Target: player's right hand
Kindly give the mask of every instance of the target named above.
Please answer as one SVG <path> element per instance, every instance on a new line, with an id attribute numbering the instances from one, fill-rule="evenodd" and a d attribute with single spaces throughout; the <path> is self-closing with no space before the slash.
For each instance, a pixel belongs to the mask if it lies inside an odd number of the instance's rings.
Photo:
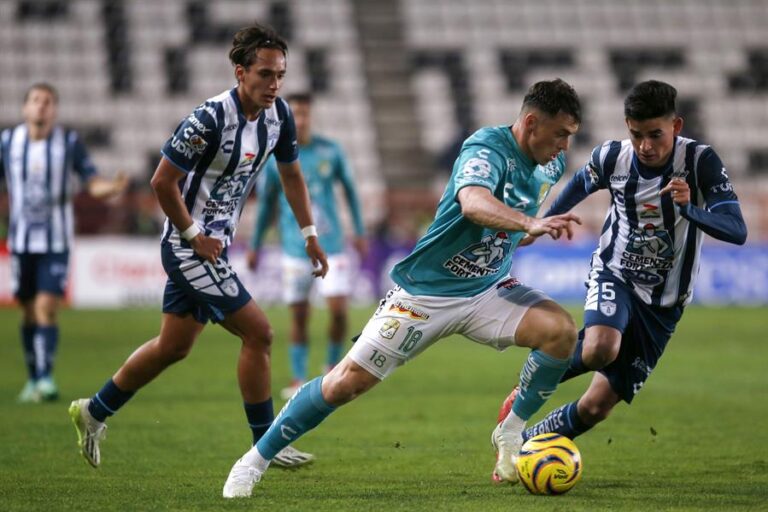
<path id="1" fill-rule="evenodd" d="M 206 260 L 212 263 L 216 263 L 217 258 L 221 255 L 223 248 L 223 243 L 218 239 L 206 236 L 202 233 L 200 233 L 191 240 L 190 239 L 190 244 L 197 255 Z"/>
<path id="2" fill-rule="evenodd" d="M 565 214 L 557 215 L 541 218 L 533 218 L 525 232 L 532 237 L 537 237 L 546 234 L 556 240 L 565 234 L 570 241 L 573 237 L 573 227 L 571 222 L 581 225 L 581 218 L 571 212 Z"/>
<path id="3" fill-rule="evenodd" d="M 306 252 L 310 259 L 314 269 L 313 274 L 316 277 L 324 278 L 328 271 L 328 264 L 326 255 L 320 245 L 316 236 L 311 236 L 306 239 L 305 248 Z"/>
<path id="4" fill-rule="evenodd" d="M 256 271 L 258 267 L 260 259 L 259 251 L 251 249 L 246 252 L 246 263 L 248 268 L 252 271 Z"/>

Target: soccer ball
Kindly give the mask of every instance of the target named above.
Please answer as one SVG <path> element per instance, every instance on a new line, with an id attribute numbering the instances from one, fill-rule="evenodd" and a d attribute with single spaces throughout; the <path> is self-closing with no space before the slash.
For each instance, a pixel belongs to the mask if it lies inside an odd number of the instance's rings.
<path id="1" fill-rule="evenodd" d="M 516 467 L 520 481 L 529 492 L 536 495 L 545 494 L 562 494 L 574 487 L 581 477 L 582 465 L 580 452 L 572 440 L 556 433 L 547 433 L 538 435 L 525 442 L 516 461 Z"/>

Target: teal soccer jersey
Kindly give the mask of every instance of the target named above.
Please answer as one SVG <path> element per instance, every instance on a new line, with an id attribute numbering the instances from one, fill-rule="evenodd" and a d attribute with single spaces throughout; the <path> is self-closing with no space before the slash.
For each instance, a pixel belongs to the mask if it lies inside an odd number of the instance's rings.
<path id="1" fill-rule="evenodd" d="M 313 135 L 309 143 L 299 148 L 299 161 L 311 199 L 313 219 L 318 231 L 319 242 L 327 254 L 338 254 L 344 252 L 344 235 L 337 209 L 334 188 L 336 181 L 341 182 L 350 209 L 356 235 L 363 236 L 364 228 L 359 203 L 347 162 L 341 149 L 334 141 Z M 269 223 L 270 212 L 275 200 L 279 199 L 279 228 L 283 252 L 291 257 L 306 258 L 305 241 L 281 186 L 279 173 L 274 159 L 270 159 L 258 188 L 258 198 L 259 202 L 252 246 L 259 247 Z"/>
<path id="2" fill-rule="evenodd" d="M 563 175 L 565 168 L 565 156 L 562 151 L 556 159 L 543 166 L 537 164 L 522 153 L 509 126 L 483 127 L 466 140 L 454 165 L 450 181 L 440 201 L 434 221 L 411 253 L 394 267 L 390 274 L 394 282 L 410 293 L 416 295 L 458 297 L 468 297 L 480 293 L 508 274 L 512 263 L 512 254 L 525 233 L 488 229 L 476 224 L 463 217 L 457 197 L 458 191 L 467 186 L 479 186 L 489 189 L 497 200 L 529 216 L 535 216 L 551 188 Z"/>

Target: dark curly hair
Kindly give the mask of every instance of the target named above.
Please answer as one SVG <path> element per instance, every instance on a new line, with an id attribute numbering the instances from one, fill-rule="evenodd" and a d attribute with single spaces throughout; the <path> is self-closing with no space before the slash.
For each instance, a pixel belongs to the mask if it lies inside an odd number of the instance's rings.
<path id="1" fill-rule="evenodd" d="M 240 65 L 246 68 L 252 64 L 258 50 L 264 48 L 276 49 L 281 50 L 285 56 L 288 50 L 286 41 L 269 26 L 254 23 L 253 25 L 240 29 L 235 35 L 233 39 L 232 48 L 229 53 L 229 58 L 233 65 Z"/>

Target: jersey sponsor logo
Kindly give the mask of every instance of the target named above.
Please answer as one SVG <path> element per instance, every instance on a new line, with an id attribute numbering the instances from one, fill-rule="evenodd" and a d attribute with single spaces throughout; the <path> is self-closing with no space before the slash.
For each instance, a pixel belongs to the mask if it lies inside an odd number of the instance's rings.
<path id="1" fill-rule="evenodd" d="M 411 304 L 398 300 L 387 309 L 393 313 L 407 316 L 414 320 L 426 321 L 430 318 L 429 314 L 422 310 L 417 308 Z"/>
<path id="2" fill-rule="evenodd" d="M 674 170 L 671 174 L 671 178 L 674 179 L 678 179 L 685 180 L 687 177 L 689 173 L 687 170 L 683 169 L 677 169 L 679 170 Z"/>
<path id="3" fill-rule="evenodd" d="M 551 179 L 557 179 L 560 175 L 560 169 L 558 165 L 556 160 L 552 160 L 544 166 L 539 166 L 539 168 L 543 174 L 547 177 Z"/>
<path id="4" fill-rule="evenodd" d="M 193 159 L 196 153 L 198 153 L 197 149 L 188 142 L 186 142 L 180 139 L 175 135 L 174 135 L 171 141 L 171 147 L 184 156 L 188 160 Z M 184 132 L 185 138 L 189 137 Z"/>
<path id="5" fill-rule="evenodd" d="M 609 181 L 612 183 L 622 183 L 628 181 L 629 177 L 629 174 L 623 174 L 615 175 L 617 174 L 613 174 L 609 177 Z"/>
<path id="6" fill-rule="evenodd" d="M 205 216 L 229 216 L 237 209 L 240 198 L 244 192 L 251 175 L 250 167 L 240 170 L 230 175 L 222 175 L 215 184 L 209 196 L 201 213 Z M 209 222 L 208 227 L 212 226 Z"/>
<path id="7" fill-rule="evenodd" d="M 471 178 L 488 179 L 491 175 L 491 165 L 488 160 L 481 158 L 470 158 L 464 165 L 459 175 L 459 179 L 467 180 Z"/>
<path id="8" fill-rule="evenodd" d="M 511 290 L 518 287 L 523 284 L 515 277 L 511 277 L 503 280 L 496 285 L 496 289 L 506 289 Z"/>
<path id="9" fill-rule="evenodd" d="M 651 284 L 659 284 L 663 278 L 656 273 L 662 270 L 671 270 L 674 262 L 674 249 L 670 235 L 666 230 L 657 228 L 653 223 L 647 223 L 643 227 L 634 229 L 629 235 L 627 245 L 621 256 L 622 274 L 633 281 Z"/>
<path id="10" fill-rule="evenodd" d="M 642 210 L 638 213 L 639 218 L 645 219 L 656 218 L 660 218 L 659 207 L 655 205 L 647 203 L 643 203 L 642 206 Z"/>
<path id="11" fill-rule="evenodd" d="M 253 161 L 254 160 L 256 155 L 252 153 L 249 152 L 245 153 L 245 154 L 243 159 L 238 166 L 238 168 L 246 167 L 252 165 Z"/>
<path id="12" fill-rule="evenodd" d="M 401 325 L 398 319 L 387 319 L 383 324 L 379 330 L 379 335 L 386 339 L 392 339 L 400 327 Z"/>
<path id="13" fill-rule="evenodd" d="M 267 126 L 271 126 L 279 128 L 282 125 L 283 121 L 278 119 L 273 119 L 269 117 L 265 117 L 264 121 Z"/>
<path id="14" fill-rule="evenodd" d="M 237 128 L 239 126 L 236 124 L 231 124 L 226 126 L 225 126 L 222 131 L 222 133 L 224 133 L 228 132 Z"/>
<path id="15" fill-rule="evenodd" d="M 712 186 L 711 188 L 711 192 L 713 193 L 724 192 L 724 193 L 731 192 L 733 191 L 733 187 L 731 183 L 729 182 L 724 182 L 717 185 Z"/>
<path id="16" fill-rule="evenodd" d="M 590 180 L 593 185 L 598 185 L 600 181 L 600 175 L 598 169 L 592 162 L 588 162 L 586 168 L 587 166 L 587 172 L 589 176 Z"/>
<path id="17" fill-rule="evenodd" d="M 506 232 L 501 231 L 483 237 L 480 242 L 469 246 L 443 263 L 443 267 L 458 277 L 467 278 L 481 277 L 497 274 L 511 248 L 511 243 Z"/>
<path id="18" fill-rule="evenodd" d="M 194 112 L 187 117 L 187 121 L 198 131 L 202 134 L 208 133 L 212 130 L 206 127 L 204 123 L 197 118 L 194 113 Z"/>
<path id="19" fill-rule="evenodd" d="M 610 317 L 615 314 L 617 310 L 617 306 L 615 302 L 611 301 L 602 301 L 599 305 L 600 312 L 604 315 Z"/>

